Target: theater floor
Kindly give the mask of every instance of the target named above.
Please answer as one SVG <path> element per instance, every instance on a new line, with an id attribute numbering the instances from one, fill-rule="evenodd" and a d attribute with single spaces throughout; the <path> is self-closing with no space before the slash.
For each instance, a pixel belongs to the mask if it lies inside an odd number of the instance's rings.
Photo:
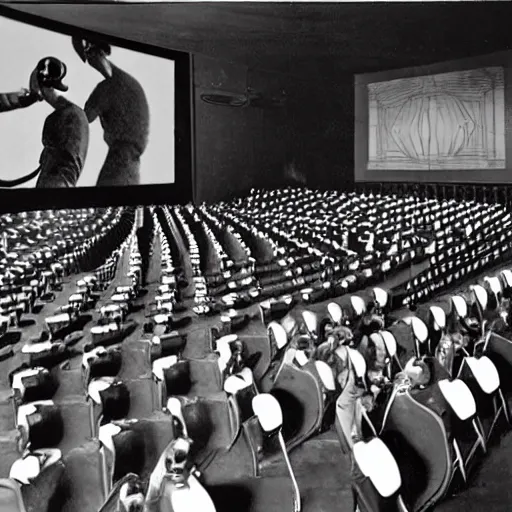
<path id="1" fill-rule="evenodd" d="M 292 452 L 291 459 L 301 490 L 304 512 L 353 512 L 352 494 L 350 486 L 348 462 L 341 452 L 335 432 L 328 432 L 307 442 Z M 263 468 L 263 478 L 247 482 L 233 460 L 232 467 L 221 468 L 226 481 L 231 474 L 233 484 L 219 484 L 209 489 L 219 511 L 232 512 L 233 499 L 238 503 L 237 510 L 241 512 L 279 512 L 283 510 L 292 510 L 291 500 L 286 501 L 287 491 L 291 487 L 284 463 L 280 458 Z M 503 438 L 498 446 L 493 447 L 468 489 L 457 496 L 439 505 L 436 510 L 447 512 L 472 508 L 476 510 L 483 509 L 494 512 L 509 510 L 512 497 L 512 432 Z M 45 305 L 38 314 L 28 316 L 27 326 L 23 330 L 23 338 L 16 344 L 15 351 L 19 353 L 23 344 L 40 332 L 43 327 L 45 317 L 54 313 L 57 307 L 66 302 L 80 276 L 73 276 L 72 280 L 66 283 L 62 292 L 58 293 L 55 302 Z M 12 407 L 4 401 L 0 405 L 0 431 L 5 432 L 11 430 L 11 434 L 0 436 L 0 476 L 5 476 L 16 455 L 12 442 Z M 140 307 L 130 316 L 137 324 L 137 329 L 127 338 L 136 340 L 141 337 L 145 318 L 143 306 L 149 302 L 159 283 L 160 273 L 159 247 L 155 247 L 149 269 L 146 295 L 139 302 Z M 198 319 L 189 330 L 189 339 L 197 341 L 200 345 L 187 347 L 190 357 L 200 357 L 202 351 L 200 331 L 204 329 L 206 322 Z M 0 363 L 0 398 L 6 394 L 9 388 L 7 377 L 20 361 L 16 357 Z M 109 297 L 124 274 L 122 258 L 117 273 L 108 290 L 102 294 L 103 299 Z M 66 444 L 72 446 L 81 443 L 81 434 L 68 432 Z M 64 403 L 73 389 L 62 386 L 55 399 Z M 81 349 L 90 339 L 90 325 L 84 327 L 84 336 L 75 347 Z M 81 359 L 78 355 L 71 362 L 71 366 L 77 368 Z"/>

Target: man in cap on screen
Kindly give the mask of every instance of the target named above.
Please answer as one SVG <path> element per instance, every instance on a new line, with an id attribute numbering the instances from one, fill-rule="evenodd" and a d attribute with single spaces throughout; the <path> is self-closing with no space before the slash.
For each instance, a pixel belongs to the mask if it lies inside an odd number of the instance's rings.
<path id="1" fill-rule="evenodd" d="M 141 84 L 133 77 L 113 64 L 108 58 L 111 53 L 111 46 L 104 43 L 87 41 L 74 37 L 73 47 L 81 59 L 99 72 L 104 78 L 92 92 L 84 107 L 88 119 L 91 124 L 99 117 L 104 133 L 104 138 L 109 150 L 97 181 L 97 186 L 115 186 L 136 185 L 140 184 L 140 159 L 148 144 L 150 115 L 148 102 Z"/>

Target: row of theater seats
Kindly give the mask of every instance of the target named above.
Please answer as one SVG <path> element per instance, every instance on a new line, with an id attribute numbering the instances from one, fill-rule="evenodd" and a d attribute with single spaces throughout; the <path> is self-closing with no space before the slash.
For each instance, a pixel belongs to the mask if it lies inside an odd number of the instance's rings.
<path id="1" fill-rule="evenodd" d="M 141 266 L 137 237 L 137 217 L 141 216 L 141 211 L 127 208 L 102 212 L 91 211 L 91 222 L 84 231 L 89 233 L 77 242 L 74 263 L 69 277 L 80 276 L 76 283 L 62 283 L 52 308 L 55 314 L 46 317 L 42 335 L 26 344 L 8 360 L 14 368 L 9 376 L 15 413 L 14 423 L 19 433 L 16 441 L 9 435 L 3 438 L 3 469 L 13 454 L 6 448 L 9 443 L 17 442 L 21 457 L 14 461 L 9 472 L 11 478 L 2 483 L 2 505 L 7 510 L 80 510 L 81 500 L 94 502 L 94 495 L 99 490 L 82 488 L 83 479 L 76 477 L 83 470 L 87 477 L 87 457 L 81 461 L 83 449 L 79 446 L 87 439 L 98 434 L 95 415 L 105 401 L 113 404 L 114 417 L 123 417 L 128 394 L 122 383 L 115 379 L 105 382 L 96 380 L 89 361 L 105 350 L 104 346 L 121 341 L 123 333 L 127 332 L 125 319 L 139 290 Z M 74 449 L 79 452 L 67 460 L 66 469 L 71 475 L 62 472 L 63 462 Z M 83 357 L 83 364 L 76 370 L 70 362 Z M 89 274 L 83 271 L 95 266 L 101 264 Z M 7 422 L 6 414 L 2 414 L 4 429 Z M 93 215 L 103 215 L 96 224 Z M 78 341 L 82 341 L 80 349 L 73 349 Z M 60 212 L 61 215 L 73 216 L 73 212 Z M 84 219 L 78 214 L 76 221 L 81 223 Z M 91 233 L 90 226 L 99 228 Z M 106 219 L 108 228 L 101 226 Z M 81 226 L 77 225 L 76 231 L 81 232 Z M 94 324 L 85 330 L 85 324 Z M 99 300 L 101 306 L 94 310 Z"/>
<path id="2" fill-rule="evenodd" d="M 78 271 L 80 264 L 85 270 L 98 262 L 87 262 L 87 255 L 95 252 L 97 248 L 112 236 L 112 232 L 121 220 L 121 210 L 110 208 L 98 210 L 84 210 L 40 211 L 24 213 L 14 220 L 12 216 L 2 216 L 1 222 L 6 234 L 0 262 L 0 317 L 1 332 L 5 335 L 10 326 L 19 326 L 22 321 L 22 315 L 39 309 L 41 305 L 53 298 L 53 292 L 60 289 L 63 277 Z M 10 353 L 9 345 L 4 338 L 1 349 L 3 355 Z"/>
<path id="3" fill-rule="evenodd" d="M 11 476 L 21 483 L 21 495 L 28 504 L 33 493 L 46 489 L 48 510 L 115 510 L 117 506 L 162 506 L 162 491 L 173 503 L 174 510 L 188 510 L 191 505 L 204 509 L 251 510 L 250 500 L 238 503 L 218 494 L 220 486 L 234 483 L 256 496 L 280 494 L 280 509 L 301 509 L 301 493 L 287 454 L 321 432 L 337 431 L 341 450 L 354 461 L 354 487 L 361 510 L 405 509 L 422 511 L 438 502 L 455 481 L 455 468 L 465 481 L 480 448 L 486 451 L 491 433 L 496 431 L 498 412 L 506 412 L 507 321 L 503 320 L 510 283 L 507 272 L 500 276 L 500 289 L 492 278 L 460 300 L 450 298 L 435 309 L 428 303 L 413 311 L 397 312 L 387 291 L 373 287 L 336 297 L 369 281 L 344 278 L 348 286 L 323 288 L 331 280 L 324 275 L 320 294 L 305 289 L 294 273 L 282 287 L 273 283 L 242 293 L 224 296 L 219 308 L 208 294 L 208 261 L 222 261 L 221 239 L 226 255 L 253 245 L 241 268 L 252 269 L 257 279 L 274 276 L 277 284 L 307 252 L 311 262 L 297 267 L 312 272 L 321 255 L 312 250 L 295 251 L 293 261 L 280 262 L 272 251 L 251 263 L 252 255 L 285 242 L 248 237 L 243 224 L 222 205 L 208 209 L 158 207 L 118 213 L 128 224 L 110 233 L 112 241 L 83 253 L 75 269 L 100 261 L 99 270 L 80 278 L 67 301 L 85 310 L 101 302 L 94 315 L 96 325 L 85 331 L 82 350 L 67 356 L 82 358 L 81 368 L 67 367 L 63 359 L 51 358 L 43 365 L 31 360 L 28 366 L 11 375 L 17 407 L 27 406 L 17 418 L 22 435 L 23 457 L 13 465 Z M 142 215 L 151 216 L 154 274 L 143 291 L 139 232 Z M 81 432 L 68 433 L 66 402 L 55 399 L 65 383 L 79 381 Z M 133 336 L 105 336 L 104 328 L 120 329 L 143 301 L 147 320 Z M 265 464 L 278 453 L 285 454 L 286 470 L 276 478 L 265 478 Z M 68 476 L 59 475 L 53 487 L 43 478 L 64 463 Z M 493 364 L 500 381 L 491 383 L 480 378 Z M 442 441 L 446 453 L 434 455 L 427 448 Z M 223 313 L 204 321 L 195 315 L 212 311 Z M 489 335 L 483 344 L 478 342 L 490 327 L 504 336 Z M 230 219 L 230 230 L 221 230 L 224 219 Z M 20 476 L 31 466 L 32 479 Z M 72 433 L 73 443 L 61 442 Z M 357 260 L 346 250 L 350 264 Z M 219 271 L 231 267 L 219 262 Z M 77 291 L 81 301 L 70 300 Z M 289 289 L 299 293 L 282 296 Z M 250 304 L 271 296 L 260 304 Z"/>
<path id="4" fill-rule="evenodd" d="M 407 280 L 401 293 L 394 294 L 399 304 L 415 304 L 452 285 L 506 259 L 510 251 L 507 235 L 510 229 L 510 216 L 500 206 L 436 201 L 334 193 L 322 193 L 306 190 L 287 189 L 280 191 L 257 191 L 247 198 L 228 204 L 176 207 L 168 210 L 174 237 L 179 241 L 177 249 L 188 261 L 188 268 L 199 288 L 207 288 L 207 297 L 197 301 L 198 312 L 207 313 L 234 306 L 238 302 L 243 305 L 278 296 L 303 291 L 305 296 L 329 290 L 335 295 L 383 280 L 396 271 L 414 266 L 414 279 Z"/>
<path id="5" fill-rule="evenodd" d="M 55 399 L 64 384 L 72 381 L 76 370 L 68 366 L 39 340 L 25 346 L 30 355 L 46 352 L 47 360 L 32 360 L 10 373 L 22 456 L 11 465 L 10 480 L 3 482 L 2 493 L 11 490 L 11 499 L 30 503 L 31 493 L 46 496 L 47 502 L 38 502 L 39 510 L 95 510 L 108 505 L 117 496 L 123 504 L 132 503 L 144 488 L 147 502 L 154 498 L 159 503 L 159 487 L 150 483 L 162 470 L 172 475 L 173 500 L 187 500 L 205 510 L 212 510 L 213 504 L 200 484 L 185 457 L 191 448 L 193 438 L 194 454 L 207 454 L 206 461 L 217 451 L 229 452 L 228 440 L 237 433 L 232 430 L 229 402 L 222 388 L 222 376 L 212 350 L 205 359 L 182 358 L 186 340 L 169 330 L 173 322 L 169 313 L 179 311 L 176 272 L 169 251 L 169 243 L 165 234 L 168 224 L 165 209 L 154 212 L 156 221 L 162 211 L 164 223 L 155 222 L 154 234 L 161 247 L 161 272 L 159 285 L 151 290 L 149 316 L 154 321 L 149 335 L 129 342 L 124 341 L 112 350 L 105 347 L 112 341 L 99 335 L 98 325 L 91 327 L 84 346 L 80 374 L 90 420 L 84 421 L 83 407 L 76 410 L 81 429 L 71 432 L 66 410 L 68 403 Z M 103 305 L 97 311 L 99 320 L 106 319 L 105 326 L 114 317 L 120 322 L 130 314 L 133 301 L 141 294 L 137 278 L 140 274 L 140 256 L 134 230 L 116 251 L 120 252 L 114 295 L 110 295 L 112 284 L 98 298 L 93 295 L 99 291 L 97 275 L 88 275 L 79 280 L 59 314 L 46 318 L 53 335 L 50 344 L 58 343 L 64 327 L 72 327 L 74 316 L 87 311 L 100 299 Z M 222 424 L 210 425 L 217 433 L 212 442 L 204 427 L 212 413 Z M 187 400 L 195 386 L 195 393 L 200 393 L 202 376 L 203 400 Z M 202 406 L 207 415 L 197 421 L 190 421 Z M 118 279 L 132 278 L 131 285 L 117 286 Z M 64 441 L 71 436 L 79 446 L 75 448 Z M 128 267 L 121 265 L 128 251 Z M 186 481 L 188 492 L 178 492 Z M 168 390 L 180 396 L 179 400 L 172 397 Z M 56 471 L 65 464 L 66 473 Z M 86 442 L 91 435 L 96 441 Z"/>

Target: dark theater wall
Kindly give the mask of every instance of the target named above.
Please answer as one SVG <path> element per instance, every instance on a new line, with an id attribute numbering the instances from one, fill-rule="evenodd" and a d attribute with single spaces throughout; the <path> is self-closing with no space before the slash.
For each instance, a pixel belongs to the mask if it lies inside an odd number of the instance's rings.
<path id="1" fill-rule="evenodd" d="M 279 94 L 284 84 L 283 77 L 276 74 L 249 71 L 246 67 L 199 56 L 194 56 L 195 162 L 195 202 L 211 202 L 230 198 L 243 193 L 254 187 L 261 187 L 272 184 L 284 169 L 288 144 L 285 109 L 281 108 L 236 107 L 219 106 L 206 103 L 199 97 L 203 93 L 223 93 L 244 94 L 248 86 L 266 95 Z"/>
<path id="2" fill-rule="evenodd" d="M 290 107 L 288 111 L 289 126 L 293 130 L 292 151 L 297 157 L 297 166 L 307 175 L 307 185 L 324 188 L 349 189 L 353 187 L 354 179 L 354 90 L 352 77 L 338 77 L 332 76 L 331 86 L 318 87 L 312 82 L 295 82 L 290 94 Z"/>
<path id="3" fill-rule="evenodd" d="M 353 185 L 354 109 L 353 79 L 349 77 L 340 82 L 333 77 L 333 86 L 319 88 L 314 80 L 299 79 L 289 75 L 250 69 L 244 66 L 195 55 L 193 66 L 194 88 L 195 158 L 195 202 L 211 202 L 227 199 L 244 193 L 253 187 L 276 187 L 285 183 L 284 167 L 293 161 L 297 169 L 306 175 L 308 186 L 347 188 Z M 247 86 L 267 97 L 280 97 L 284 92 L 286 99 L 284 107 L 231 107 L 212 105 L 200 100 L 201 93 L 225 93 L 243 94 Z"/>

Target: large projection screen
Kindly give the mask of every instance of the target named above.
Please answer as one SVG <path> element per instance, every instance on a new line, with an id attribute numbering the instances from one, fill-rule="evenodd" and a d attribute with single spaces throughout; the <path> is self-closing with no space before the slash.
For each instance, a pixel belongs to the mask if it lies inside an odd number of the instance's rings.
<path id="1" fill-rule="evenodd" d="M 66 99 L 83 109 L 100 83 L 113 83 L 110 88 L 104 87 L 97 103 L 102 105 L 104 114 L 89 123 L 88 147 L 84 163 L 74 187 L 95 187 L 110 150 L 120 153 L 115 186 L 175 184 L 175 61 L 168 59 L 111 45 L 111 53 L 108 60 L 127 77 L 121 84 L 118 74 L 114 77 L 119 83 L 106 79 L 93 66 L 83 62 L 74 49 L 70 36 L 9 18 L 0 16 L 0 41 L 4 50 L 0 52 L 0 66 L 3 70 L 0 80 L 0 93 L 14 92 L 29 86 L 29 76 L 40 59 L 50 56 L 58 58 L 67 65 L 67 73 L 62 82 L 70 88 L 64 95 Z M 13 180 L 37 169 L 43 149 L 43 126 L 54 109 L 48 102 L 42 101 L 29 107 L 0 113 L 0 138 L 2 142 L 0 161 L 0 180 Z M 125 104 L 123 118 L 110 114 L 120 110 L 110 109 L 107 103 L 113 104 L 116 97 Z M 36 187 L 37 177 L 15 188 L 31 188 Z M 131 162 L 136 158 L 138 167 L 135 171 L 123 173 L 123 168 L 135 167 Z M 114 91 L 113 97 L 108 96 L 107 91 Z"/>
<path id="2" fill-rule="evenodd" d="M 457 182 L 512 182 L 512 173 L 507 170 L 507 155 L 510 144 L 510 89 L 510 54 L 506 53 L 426 67 L 368 75 L 356 76 L 355 173 L 356 181 Z"/>

